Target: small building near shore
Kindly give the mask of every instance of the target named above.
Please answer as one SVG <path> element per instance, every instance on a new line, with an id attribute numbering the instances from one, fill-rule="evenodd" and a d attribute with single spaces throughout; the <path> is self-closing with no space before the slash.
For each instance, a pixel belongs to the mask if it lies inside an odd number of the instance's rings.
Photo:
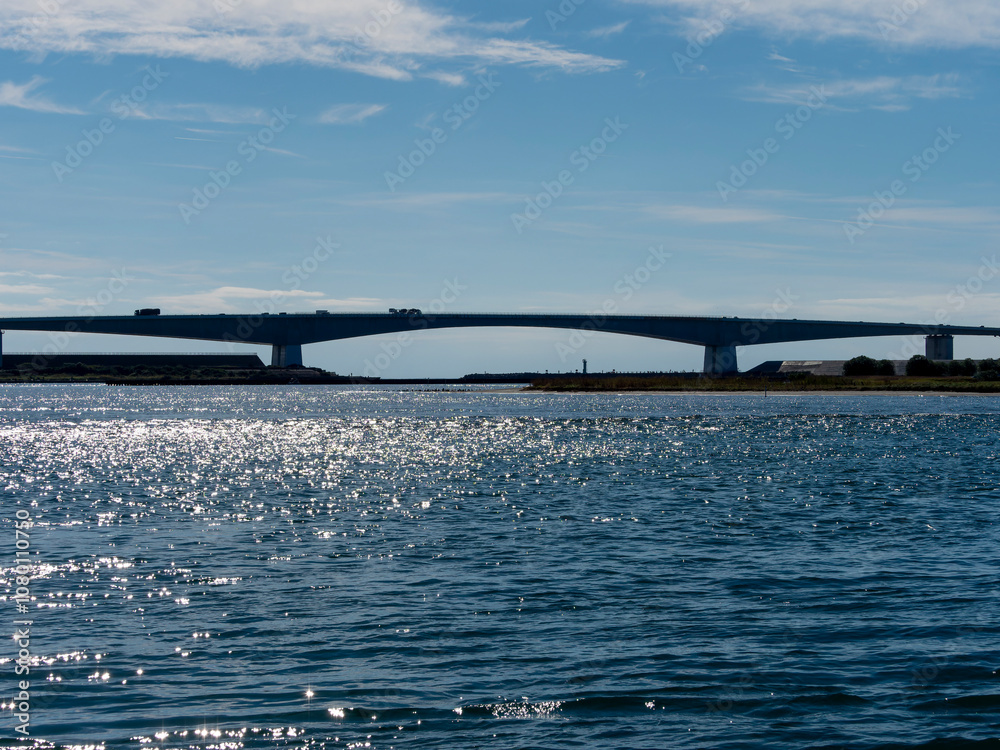
<path id="1" fill-rule="evenodd" d="M 750 375 L 764 375 L 809 374 L 819 376 L 842 376 L 846 360 L 775 360 L 762 363 L 744 373 Z M 907 360 L 892 360 L 896 375 L 906 375 Z"/>

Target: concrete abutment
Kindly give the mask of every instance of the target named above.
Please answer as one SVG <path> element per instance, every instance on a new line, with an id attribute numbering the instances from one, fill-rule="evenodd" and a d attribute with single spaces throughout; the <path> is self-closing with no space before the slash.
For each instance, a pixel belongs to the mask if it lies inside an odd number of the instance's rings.
<path id="1" fill-rule="evenodd" d="M 706 346 L 705 350 L 703 370 L 703 374 L 726 374 L 738 372 L 736 348 L 734 345 L 724 345 L 722 346 Z"/>
<path id="2" fill-rule="evenodd" d="M 303 366 L 302 351 L 302 345 L 298 344 L 288 344 L 284 345 L 274 344 L 272 348 L 271 366 L 280 367 L 287 367 L 293 365 Z"/>
<path id="3" fill-rule="evenodd" d="M 954 360 L 954 336 L 947 334 L 934 334 L 926 336 L 925 343 L 925 354 L 928 360 Z"/>

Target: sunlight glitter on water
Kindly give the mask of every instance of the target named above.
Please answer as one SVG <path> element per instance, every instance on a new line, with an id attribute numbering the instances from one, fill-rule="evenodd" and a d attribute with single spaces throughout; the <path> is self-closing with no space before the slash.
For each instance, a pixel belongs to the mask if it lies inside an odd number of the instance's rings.
<path id="1" fill-rule="evenodd" d="M 916 743 L 946 737 L 990 738 L 980 717 L 996 693 L 997 507 L 1000 497 L 996 405 L 987 400 L 841 399 L 811 401 L 640 397 L 520 398 L 515 394 L 432 394 L 336 390 L 0 389 L 0 485 L 5 509 L 29 507 L 34 518 L 31 608 L 40 635 L 30 665 L 39 671 L 37 720 L 46 738 L 123 747 L 310 747 L 431 745 L 586 746 L 601 732 L 636 745 L 716 746 L 758 736 L 760 748 L 895 741 L 904 727 Z M 8 599 L 16 573 L 8 558 L 0 571 Z"/>

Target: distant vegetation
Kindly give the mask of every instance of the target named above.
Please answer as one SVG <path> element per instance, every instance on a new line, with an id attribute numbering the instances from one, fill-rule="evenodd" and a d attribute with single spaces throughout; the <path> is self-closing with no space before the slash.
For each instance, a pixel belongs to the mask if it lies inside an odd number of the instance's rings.
<path id="1" fill-rule="evenodd" d="M 850 369 L 858 374 L 839 376 L 819 376 L 805 373 L 765 376 L 754 375 L 702 376 L 667 375 L 600 377 L 588 376 L 541 378 L 532 381 L 531 390 L 570 392 L 660 391 L 685 392 L 841 391 L 929 391 L 983 393 L 1000 393 L 1000 378 L 995 360 L 985 360 L 977 365 L 971 360 L 951 362 L 930 362 L 924 357 L 915 357 L 907 363 L 907 375 L 885 374 L 887 359 L 880 362 L 869 358 L 855 358 Z"/>
<path id="2" fill-rule="evenodd" d="M 994 359 L 987 359 L 977 362 L 971 359 L 947 361 L 938 361 L 930 360 L 921 355 L 916 355 L 907 362 L 906 371 L 907 376 L 953 376 L 973 377 L 979 380 L 990 380 L 994 381 L 1000 379 L 998 372 L 998 362 Z"/>
<path id="3" fill-rule="evenodd" d="M 963 360 L 941 361 L 930 360 L 924 355 L 915 355 L 906 363 L 905 374 L 912 377 L 974 377 L 979 380 L 998 380 L 998 362 L 993 359 L 986 359 L 978 362 L 969 358 Z M 895 375 L 894 366 L 890 360 L 877 360 L 864 356 L 858 356 L 844 363 L 842 375 L 856 377 L 880 375 Z"/>
<path id="4" fill-rule="evenodd" d="M 892 361 L 886 359 L 876 360 L 866 356 L 859 356 L 845 362 L 843 369 L 843 375 L 848 376 L 871 376 L 875 375 L 886 376 L 891 376 L 895 375 L 895 367 Z"/>

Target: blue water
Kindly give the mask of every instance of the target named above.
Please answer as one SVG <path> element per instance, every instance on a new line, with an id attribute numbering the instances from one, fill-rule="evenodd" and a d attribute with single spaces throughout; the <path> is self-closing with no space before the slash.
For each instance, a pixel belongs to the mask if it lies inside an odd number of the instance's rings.
<path id="1" fill-rule="evenodd" d="M 0 652 L 2 747 L 239 748 L 988 748 L 1000 746 L 1000 547 L 998 543 L 1000 398 L 948 396 L 566 395 L 334 387 L 118 388 L 99 386 L 0 386 L 0 494 L 4 558 L 0 622 L 13 633 L 15 618 L 30 617 L 30 740 L 14 742 L 17 643 Z M 30 604 L 19 616 L 15 602 L 14 520 L 19 509 L 32 517 Z"/>

